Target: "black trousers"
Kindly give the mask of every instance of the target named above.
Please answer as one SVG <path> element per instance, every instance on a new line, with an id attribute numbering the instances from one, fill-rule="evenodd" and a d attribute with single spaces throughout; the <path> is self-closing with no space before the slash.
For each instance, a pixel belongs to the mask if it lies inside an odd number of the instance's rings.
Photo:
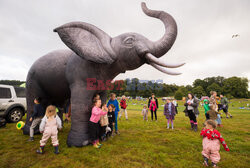
<path id="1" fill-rule="evenodd" d="M 188 114 L 190 121 L 194 121 L 196 123 L 197 122 L 195 114 L 194 114 L 193 110 L 188 110 Z"/>
<path id="2" fill-rule="evenodd" d="M 209 114 L 207 113 L 205 114 L 206 120 L 209 120 Z"/>
<path id="3" fill-rule="evenodd" d="M 99 123 L 96 123 L 89 121 L 88 127 L 89 129 L 89 133 L 90 141 L 92 142 L 96 140 L 98 140 L 99 134 Z"/>
<path id="4" fill-rule="evenodd" d="M 155 120 L 157 120 L 157 110 L 156 108 L 154 112 L 152 108 L 151 110 L 151 118 L 153 121 L 153 113 L 155 116 Z"/>
<path id="5" fill-rule="evenodd" d="M 108 126 L 101 126 L 100 124 L 99 129 L 99 138 L 102 138 L 106 133 L 106 127 Z"/>
<path id="6" fill-rule="evenodd" d="M 107 126 L 111 128 L 111 132 L 110 130 L 107 134 L 108 138 L 109 137 L 112 135 L 113 131 L 113 123 L 112 123 Z"/>

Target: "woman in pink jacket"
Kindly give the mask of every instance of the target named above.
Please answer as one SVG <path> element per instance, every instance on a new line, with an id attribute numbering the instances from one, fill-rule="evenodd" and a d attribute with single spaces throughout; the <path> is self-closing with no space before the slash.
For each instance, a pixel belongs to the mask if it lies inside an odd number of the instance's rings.
<path id="1" fill-rule="evenodd" d="M 89 130 L 90 140 L 94 147 L 96 148 L 100 148 L 101 147 L 101 143 L 100 145 L 98 137 L 99 135 L 99 123 L 100 118 L 102 115 L 106 115 L 108 110 L 106 106 L 103 106 L 102 110 L 101 107 L 101 100 L 99 99 L 94 99 L 94 107 L 93 105 L 91 116 L 89 122 Z"/>

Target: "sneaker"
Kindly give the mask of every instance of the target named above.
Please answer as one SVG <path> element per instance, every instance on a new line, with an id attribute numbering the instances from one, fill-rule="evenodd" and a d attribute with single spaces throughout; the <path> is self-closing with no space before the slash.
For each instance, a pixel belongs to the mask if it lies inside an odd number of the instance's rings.
<path id="1" fill-rule="evenodd" d="M 30 142 L 34 141 L 34 137 L 30 137 L 28 141 Z"/>
<path id="2" fill-rule="evenodd" d="M 230 116 L 231 119 L 233 116 Z"/>
<path id="3" fill-rule="evenodd" d="M 115 134 L 120 135 L 119 131 L 115 131 Z"/>

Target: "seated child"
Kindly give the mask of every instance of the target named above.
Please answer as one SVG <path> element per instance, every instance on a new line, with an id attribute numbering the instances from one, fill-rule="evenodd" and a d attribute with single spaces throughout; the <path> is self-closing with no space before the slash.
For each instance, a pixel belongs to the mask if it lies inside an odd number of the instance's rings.
<path id="1" fill-rule="evenodd" d="M 59 131 L 57 130 L 62 128 L 62 124 L 61 120 L 56 113 L 56 107 L 51 105 L 47 107 L 45 116 L 43 118 L 41 122 L 40 127 L 39 129 L 41 133 L 43 133 L 42 139 L 40 141 L 40 147 L 37 151 L 38 154 L 43 154 L 44 152 L 44 148 L 49 138 L 51 138 L 52 142 L 53 145 L 55 149 L 54 153 L 57 154 L 59 154 L 59 144 L 57 136 L 58 132 Z"/>
<path id="2" fill-rule="evenodd" d="M 95 99 L 94 102 L 92 110 L 91 115 L 89 122 L 89 128 L 90 141 L 93 145 L 94 148 L 100 148 L 101 146 L 101 144 L 99 142 L 99 122 L 101 116 L 107 114 L 107 110 L 108 110 L 106 106 L 101 109 L 101 100 L 99 99 Z"/>
<path id="3" fill-rule="evenodd" d="M 143 120 L 149 121 L 148 120 L 148 110 L 146 105 L 144 105 L 142 110 Z"/>
<path id="4" fill-rule="evenodd" d="M 220 147 L 220 143 L 221 143 L 226 151 L 229 151 L 229 149 L 227 145 L 219 132 L 215 129 L 216 127 L 216 122 L 212 120 L 207 120 L 205 123 L 205 128 L 203 128 L 200 135 L 203 137 L 203 143 L 202 141 L 203 147 L 203 149 L 202 154 L 204 159 L 204 163 L 202 163 L 206 166 L 208 166 L 208 162 L 209 158 L 212 162 L 212 166 L 214 167 L 217 167 L 217 163 L 219 162 L 220 158 L 220 153 L 219 155 Z"/>
<path id="5" fill-rule="evenodd" d="M 115 124 L 115 106 L 113 104 L 109 104 L 108 109 L 108 119 L 109 125 L 108 126 L 110 129 L 111 130 L 107 132 L 107 136 L 110 137 L 112 134 L 113 136 L 113 128 Z"/>

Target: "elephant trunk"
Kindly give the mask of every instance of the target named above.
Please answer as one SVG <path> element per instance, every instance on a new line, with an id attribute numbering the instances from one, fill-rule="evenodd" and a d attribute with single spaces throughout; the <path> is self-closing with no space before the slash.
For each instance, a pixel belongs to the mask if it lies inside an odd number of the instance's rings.
<path id="1" fill-rule="evenodd" d="M 177 34 L 177 26 L 175 21 L 172 16 L 167 13 L 163 11 L 159 11 L 153 10 L 148 9 L 145 3 L 143 1 L 141 5 L 143 11 L 146 15 L 160 19 L 164 24 L 165 28 L 165 33 L 163 37 L 157 41 L 156 42 L 152 42 L 152 45 L 150 53 L 157 57 L 158 58 L 162 56 L 166 53 L 168 52 L 168 51 L 172 46 L 175 41 Z"/>

